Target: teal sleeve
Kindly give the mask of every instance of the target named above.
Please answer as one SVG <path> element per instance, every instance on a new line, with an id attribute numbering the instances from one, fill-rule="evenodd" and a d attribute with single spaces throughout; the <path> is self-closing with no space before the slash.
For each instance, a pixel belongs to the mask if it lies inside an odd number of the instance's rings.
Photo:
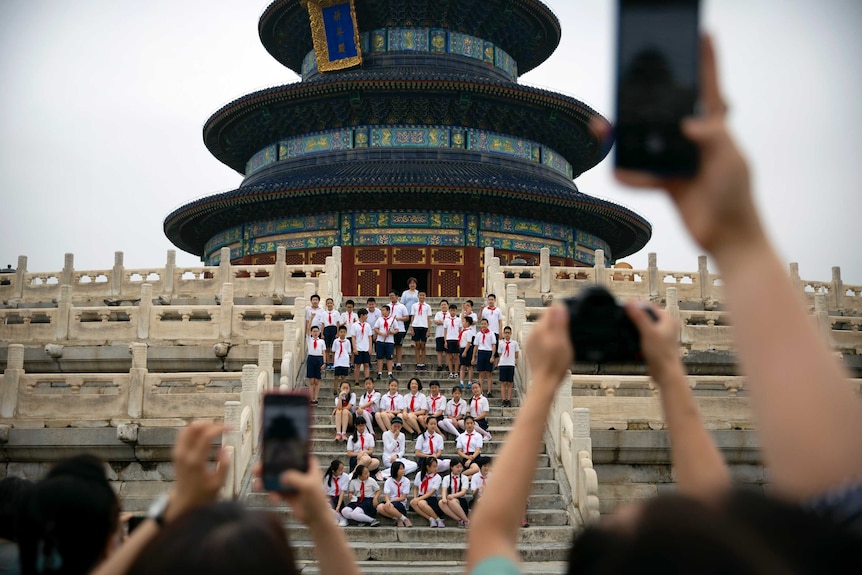
<path id="1" fill-rule="evenodd" d="M 493 556 L 485 559 L 473 568 L 470 575 L 521 575 L 521 572 L 517 564 L 507 557 Z"/>

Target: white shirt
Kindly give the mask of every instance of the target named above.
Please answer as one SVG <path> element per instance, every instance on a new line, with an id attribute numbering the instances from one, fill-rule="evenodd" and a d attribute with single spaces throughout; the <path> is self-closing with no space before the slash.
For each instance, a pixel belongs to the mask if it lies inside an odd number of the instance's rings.
<path id="1" fill-rule="evenodd" d="M 306 310 L 306 324 L 308 325 L 308 329 L 315 326 L 322 327 L 322 319 L 319 314 L 323 312 L 323 309 L 319 307 L 315 308 L 309 306 Z"/>
<path id="2" fill-rule="evenodd" d="M 347 452 L 358 452 L 373 449 L 375 444 L 374 435 L 366 430 L 362 435 L 357 435 L 357 439 L 354 443 L 353 435 L 349 435 L 347 443 Z M 363 445 L 363 439 L 364 441 L 364 448 Z"/>
<path id="3" fill-rule="evenodd" d="M 515 366 L 515 356 L 520 350 L 518 342 L 513 340 L 500 340 L 498 344 L 498 352 L 499 356 L 498 361 L 498 366 Z M 507 352 L 506 348 L 507 344 L 509 344 L 509 348 Z"/>
<path id="4" fill-rule="evenodd" d="M 370 337 L 374 335 L 373 327 L 367 323 L 355 322 L 349 330 L 349 336 L 355 338 L 355 348 L 357 352 L 362 351 L 370 351 Z"/>
<path id="5" fill-rule="evenodd" d="M 352 325 L 358 322 L 358 316 L 356 312 L 348 312 L 346 311 L 340 314 L 339 325 L 348 325 L 348 335 L 352 326 Z"/>
<path id="6" fill-rule="evenodd" d="M 481 472 L 473 475 L 471 479 L 471 492 L 476 495 L 479 491 L 479 490 L 484 488 L 489 477 L 483 476 Z"/>
<path id="7" fill-rule="evenodd" d="M 399 331 L 404 331 L 404 321 L 397 319 L 400 318 L 409 316 L 409 311 L 405 305 L 399 302 L 394 303 L 390 302 L 389 305 L 391 309 L 390 312 L 390 316 L 396 319 Z"/>
<path id="8" fill-rule="evenodd" d="M 448 315 L 445 320 L 444 324 L 445 332 L 445 336 L 447 340 L 457 340 L 461 327 L 461 321 L 460 316 L 454 316 Z"/>
<path id="9" fill-rule="evenodd" d="M 320 318 L 321 323 L 325 329 L 325 327 L 337 326 L 340 320 L 341 316 L 337 310 L 333 309 L 334 310 L 322 310 L 318 314 Z"/>
<path id="10" fill-rule="evenodd" d="M 325 341 L 321 338 L 315 339 L 309 336 L 307 339 L 307 348 L 309 356 L 321 356 L 322 358 L 325 348 Z"/>
<path id="11" fill-rule="evenodd" d="M 400 411 L 404 408 L 403 396 L 397 393 L 393 396 L 388 393 L 381 396 L 378 403 L 379 409 L 381 411 Z"/>
<path id="12" fill-rule="evenodd" d="M 465 432 L 458 436 L 456 440 L 456 450 L 459 449 L 466 455 L 471 454 L 482 447 L 483 443 L 481 435 L 475 431 L 471 434 Z M 469 440 L 469 448 L 466 446 Z"/>
<path id="13" fill-rule="evenodd" d="M 487 414 L 489 410 L 489 403 L 487 399 L 484 395 L 481 395 L 477 398 L 472 396 L 468 404 L 468 413 L 475 418 L 483 414 Z M 476 403 L 478 398 L 478 404 Z"/>
<path id="14" fill-rule="evenodd" d="M 336 338 L 333 342 L 331 350 L 334 355 L 334 360 L 333 365 L 336 367 L 350 367 L 350 360 L 352 347 L 351 340 L 347 339 Z"/>
<path id="15" fill-rule="evenodd" d="M 374 326 L 377 320 L 382 317 L 382 313 L 379 308 L 375 308 L 373 311 L 369 309 L 368 314 L 366 321 L 369 325 Z"/>
<path id="16" fill-rule="evenodd" d="M 350 480 L 350 475 L 346 472 L 339 475 L 341 476 L 332 475 L 329 481 L 324 477 L 324 481 L 323 483 L 326 494 L 330 497 L 335 497 L 346 489 Z M 338 493 L 336 495 L 336 484 Z"/>
<path id="17" fill-rule="evenodd" d="M 392 456 L 394 455 L 399 459 L 403 459 L 405 454 L 406 440 L 404 433 L 400 431 L 397 437 L 395 437 L 393 431 L 389 430 L 382 434 L 383 448 L 382 460 L 388 464 Z"/>
<path id="18" fill-rule="evenodd" d="M 390 315 L 390 317 L 378 319 L 375 325 L 375 329 L 385 333 L 385 336 L 378 333 L 375 341 L 382 341 L 388 343 L 394 343 L 394 335 L 391 331 L 393 327 L 397 327 L 397 323 Z"/>
<path id="19" fill-rule="evenodd" d="M 475 334 L 473 340 L 474 345 L 478 347 L 479 351 L 486 351 L 493 352 L 496 344 L 496 337 L 493 331 L 490 330 L 486 333 L 480 331 Z"/>
<path id="20" fill-rule="evenodd" d="M 411 309 L 412 323 L 413 327 L 420 327 L 429 328 L 429 318 L 432 312 L 430 305 L 426 302 L 424 303 L 418 302 L 413 304 Z M 421 310 L 419 309 L 421 305 Z"/>
<path id="21" fill-rule="evenodd" d="M 395 500 L 402 496 L 409 495 L 410 481 L 406 476 L 402 476 L 401 480 L 397 481 L 390 476 L 385 482 L 383 490 L 385 494 L 389 496 L 390 500 Z M 400 496 L 399 493 L 399 487 L 400 489 Z"/>
<path id="22" fill-rule="evenodd" d="M 348 489 L 353 496 L 352 501 L 359 502 L 361 491 L 361 487 L 364 483 L 365 488 L 364 493 L 365 498 L 373 498 L 375 492 L 379 491 L 380 488 L 376 480 L 370 477 L 363 482 L 358 479 L 354 479 L 350 481 Z"/>
<path id="23" fill-rule="evenodd" d="M 442 483 L 442 479 L 439 474 L 436 473 L 428 476 L 428 480 L 425 485 L 425 489 L 423 489 L 423 478 L 421 477 L 422 473 L 417 473 L 413 484 L 418 488 L 418 494 L 423 496 L 427 492 L 435 492 L 432 497 L 436 496 Z"/>
<path id="24" fill-rule="evenodd" d="M 502 315 L 499 307 L 492 308 L 488 307 L 483 307 L 481 314 L 481 319 L 487 319 L 490 330 L 496 334 L 500 334 L 500 327 L 502 320 Z"/>
<path id="25" fill-rule="evenodd" d="M 446 490 L 447 496 L 450 496 L 457 493 L 462 490 L 469 487 L 469 478 L 467 478 L 462 475 L 456 475 L 453 473 L 447 476 L 442 482 L 442 487 Z"/>
<path id="26" fill-rule="evenodd" d="M 356 403 L 356 395 L 351 392 L 347 400 L 347 406 L 342 406 L 341 394 L 340 391 L 338 396 L 334 398 L 334 405 L 339 408 L 350 407 L 350 411 L 354 411 Z"/>
<path id="27" fill-rule="evenodd" d="M 443 436 L 438 433 L 431 434 L 427 431 L 417 437 L 415 449 L 424 455 L 429 456 L 437 452 L 442 452 L 444 448 L 444 444 L 445 440 Z M 433 438 L 433 453 L 432 452 L 429 445 L 432 441 Z"/>
<path id="28" fill-rule="evenodd" d="M 447 402 L 444 414 L 448 417 L 454 417 L 458 419 L 463 419 L 467 414 L 467 406 L 465 400 L 461 399 L 456 403 L 453 398 Z"/>
<path id="29" fill-rule="evenodd" d="M 477 314 L 473 311 L 471 311 L 468 315 L 473 319 L 473 323 L 472 326 L 474 329 L 478 327 L 478 318 Z M 462 309 L 462 316 L 464 315 Z"/>
<path id="30" fill-rule="evenodd" d="M 464 329 L 461 329 L 458 336 L 459 346 L 461 350 L 465 349 L 469 345 L 473 343 L 473 339 L 475 335 L 475 332 L 472 327 Z"/>
<path id="31" fill-rule="evenodd" d="M 417 392 L 415 395 L 411 394 L 407 394 L 403 396 L 403 402 L 404 408 L 410 413 L 422 410 L 427 410 L 427 404 L 426 397 L 422 392 Z"/>
<path id="32" fill-rule="evenodd" d="M 370 405 L 365 408 L 364 410 L 370 413 L 378 412 L 380 396 L 379 392 L 374 390 L 369 394 L 367 391 L 358 397 L 358 406 L 370 402 Z"/>
<path id="33" fill-rule="evenodd" d="M 435 332 L 435 338 L 445 337 L 445 320 L 448 315 L 441 311 L 438 311 L 434 316 L 434 322 L 436 327 Z"/>
<path id="34" fill-rule="evenodd" d="M 429 414 L 435 414 L 439 411 L 444 411 L 446 404 L 446 400 L 445 395 L 439 394 L 436 398 L 430 395 L 426 399 L 426 404 Z"/>

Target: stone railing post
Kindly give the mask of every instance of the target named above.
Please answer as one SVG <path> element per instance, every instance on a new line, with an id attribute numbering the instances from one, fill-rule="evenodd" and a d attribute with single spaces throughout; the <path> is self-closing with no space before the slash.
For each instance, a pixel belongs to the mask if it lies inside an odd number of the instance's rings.
<path id="1" fill-rule="evenodd" d="M 546 247 L 540 249 L 540 293 L 550 293 L 551 289 L 551 280 L 550 249 Z"/>
<path id="2" fill-rule="evenodd" d="M 0 417 L 5 418 L 14 418 L 17 412 L 20 376 L 24 375 L 24 346 L 21 344 L 9 344 L 7 351 L 7 366 L 3 373 L 2 384 L 2 388 L 0 388 Z"/>
<path id="3" fill-rule="evenodd" d="M 481 295 L 486 296 L 491 293 L 495 293 L 498 297 L 505 297 L 505 295 L 501 294 L 502 288 L 497 287 L 498 278 L 505 277 L 501 270 L 500 261 L 499 257 L 491 257 L 491 260 L 486 267 L 486 291 Z"/>
<path id="4" fill-rule="evenodd" d="M 562 457 L 562 436 L 561 419 L 562 413 L 572 410 L 572 397 L 571 374 L 568 370 L 564 382 L 558 387 L 551 415 L 552 420 L 549 426 L 554 443 L 554 447 L 558 458 Z"/>
<path id="5" fill-rule="evenodd" d="M 226 283 L 222 285 L 221 296 L 221 300 L 219 314 L 219 337 L 226 341 L 230 339 L 232 335 L 232 324 L 234 304 L 234 285 L 231 283 Z"/>
<path id="6" fill-rule="evenodd" d="M 823 336 L 830 346 L 833 346 L 831 330 L 831 326 L 829 322 L 826 294 L 818 292 L 814 294 L 814 315 L 818 328 Z"/>
<path id="7" fill-rule="evenodd" d="M 343 269 L 342 250 L 341 246 L 333 246 L 332 250 L 333 266 L 332 274 L 333 280 L 333 289 L 336 301 L 336 307 L 340 307 L 343 295 L 342 291 L 343 281 Z"/>
<path id="8" fill-rule="evenodd" d="M 330 290 L 330 277 L 328 273 L 325 272 L 318 275 L 318 290 L 317 292 L 320 297 L 321 301 L 321 307 L 324 307 L 324 303 L 328 297 L 332 297 Z"/>
<path id="9" fill-rule="evenodd" d="M 233 454 L 231 468 L 227 473 L 226 484 L 226 489 L 228 497 L 233 498 L 236 494 L 240 486 L 241 476 L 244 470 L 241 470 L 238 461 L 240 454 L 242 432 L 241 428 L 242 403 L 239 401 L 225 401 L 224 425 L 229 429 L 222 434 L 221 443 L 223 448 L 228 448 Z"/>
<path id="10" fill-rule="evenodd" d="M 61 273 L 60 284 L 63 285 L 72 285 L 73 281 L 74 265 L 74 253 L 66 253 L 64 256 L 64 266 Z"/>
<path id="11" fill-rule="evenodd" d="M 72 286 L 64 283 L 60 288 L 60 295 L 58 302 L 57 319 L 55 329 L 55 339 L 62 340 L 68 339 L 70 331 L 71 322 L 75 320 L 72 315 Z"/>
<path id="12" fill-rule="evenodd" d="M 279 298 L 283 297 L 286 292 L 286 250 L 284 246 L 278 246 L 276 252 L 276 260 L 272 275 L 273 281 L 272 289 L 273 295 Z"/>
<path id="13" fill-rule="evenodd" d="M 698 258 L 698 274 L 700 286 L 700 296 L 703 301 L 706 301 L 712 299 L 712 285 L 709 279 L 709 274 L 707 256 L 701 254 Z"/>
<path id="14" fill-rule="evenodd" d="M 112 275 L 110 285 L 111 295 L 121 295 L 124 281 L 124 253 L 121 251 L 116 251 L 114 255 L 114 265 L 112 269 Z"/>
<path id="15" fill-rule="evenodd" d="M 595 285 L 600 286 L 607 286 L 607 277 L 604 250 L 599 249 L 595 251 L 595 263 L 594 267 L 595 281 Z"/>
<path id="16" fill-rule="evenodd" d="M 484 249 L 484 261 L 483 278 L 484 280 L 483 295 L 490 294 L 492 290 L 491 283 L 491 277 L 489 269 L 493 258 L 494 258 L 494 248 L 490 246 L 486 246 Z"/>
<path id="17" fill-rule="evenodd" d="M 130 370 L 128 397 L 128 405 L 127 412 L 129 417 L 138 418 L 143 418 L 144 397 L 146 377 L 148 373 L 147 364 L 147 344 L 143 343 L 131 343 L 129 347 L 132 358 L 132 366 Z"/>
<path id="18" fill-rule="evenodd" d="M 294 301 L 293 312 L 294 320 L 299 328 L 301 333 L 305 335 L 306 329 L 306 310 L 309 299 L 305 297 L 297 297 Z M 306 284 L 307 286 L 312 284 Z"/>
<path id="19" fill-rule="evenodd" d="M 304 282 L 303 297 L 306 302 L 310 302 L 311 296 L 315 294 L 317 289 L 317 284 L 313 282 Z M 305 316 L 305 310 L 303 307 L 302 312 L 303 319 Z"/>
<path id="20" fill-rule="evenodd" d="M 164 274 L 162 278 L 162 291 L 163 295 L 173 295 L 175 283 L 176 263 L 176 251 L 172 249 L 167 251 L 167 259 Z"/>
<path id="21" fill-rule="evenodd" d="M 509 309 L 512 308 L 517 300 L 517 285 L 512 283 L 506 284 L 505 295 L 505 315 L 503 319 L 505 323 L 509 324 Z"/>
<path id="22" fill-rule="evenodd" d="M 147 283 L 143 283 L 141 287 L 141 296 L 138 308 L 137 338 L 144 340 L 149 338 L 149 334 L 153 304 L 152 300 L 153 288 L 151 284 Z"/>
<path id="23" fill-rule="evenodd" d="M 220 259 L 218 269 L 216 276 L 216 285 L 221 286 L 227 283 L 232 283 L 233 279 L 232 270 L 232 265 L 230 259 L 230 248 L 226 247 L 220 248 Z"/>
<path id="24" fill-rule="evenodd" d="M 586 451 L 592 455 L 590 417 L 590 413 L 588 408 L 573 408 L 572 413 L 573 429 L 574 433 L 573 452 L 576 454 L 581 451 Z M 571 401 L 571 385 L 569 385 L 569 397 Z"/>
<path id="25" fill-rule="evenodd" d="M 27 272 L 27 256 L 19 255 L 16 273 L 14 292 L 14 298 L 19 299 L 23 298 L 24 292 L 25 277 Z"/>
<path id="26" fill-rule="evenodd" d="M 274 386 L 274 368 L 273 364 L 274 358 L 274 344 L 270 341 L 264 341 L 259 344 L 258 351 L 258 365 L 261 370 L 266 372 L 268 376 L 267 390 L 271 390 Z"/>
<path id="27" fill-rule="evenodd" d="M 836 266 L 832 268 L 832 292 L 834 295 L 833 301 L 831 302 L 835 309 L 842 309 L 844 306 L 844 301 L 845 295 L 843 286 L 843 282 L 841 278 L 841 271 L 840 267 Z"/>
<path id="28" fill-rule="evenodd" d="M 242 384 L 242 389 L 240 397 L 241 404 L 244 406 L 250 406 L 252 411 L 252 430 L 260 429 L 260 421 L 261 399 L 257 392 L 257 382 L 259 371 L 259 366 L 251 364 L 243 365 L 241 378 Z M 259 433 L 252 431 L 252 446 L 253 452 L 257 452 Z"/>
<path id="29" fill-rule="evenodd" d="M 657 254 L 651 251 L 648 255 L 648 286 L 650 299 L 656 299 L 659 295 L 659 285 L 660 281 L 658 268 L 657 265 Z"/>
<path id="30" fill-rule="evenodd" d="M 497 266 L 497 270 L 494 274 L 492 288 L 492 292 L 499 298 L 501 297 L 506 298 L 505 278 L 503 272 L 499 270 L 499 266 Z"/>
<path id="31" fill-rule="evenodd" d="M 678 294 L 678 288 L 674 287 L 668 287 L 666 291 L 666 310 L 679 324 L 680 318 L 680 312 Z"/>

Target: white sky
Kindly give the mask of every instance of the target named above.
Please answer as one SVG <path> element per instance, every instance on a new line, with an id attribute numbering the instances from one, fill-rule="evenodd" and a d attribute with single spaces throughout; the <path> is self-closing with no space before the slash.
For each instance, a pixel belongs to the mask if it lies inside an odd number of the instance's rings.
<path id="1" fill-rule="evenodd" d="M 27 255 L 31 271 L 60 270 L 65 252 L 74 252 L 76 269 L 110 269 L 116 249 L 125 252 L 126 267 L 158 267 L 164 264 L 166 250 L 173 247 L 161 231 L 164 217 L 176 207 L 198 197 L 236 188 L 242 178 L 213 158 L 202 143 L 202 123 L 223 104 L 254 90 L 299 80 L 265 53 L 257 35 L 257 21 L 269 1 L 203 0 L 150 0 L 136 3 L 101 0 L 1 0 L 0 9 L 0 267 L 17 264 L 17 255 Z M 758 203 L 783 258 L 798 262 L 805 279 L 829 280 L 831 266 L 840 265 L 845 283 L 862 284 L 862 259 L 857 244 L 862 204 L 859 189 L 862 178 L 862 52 L 862 2 L 853 0 L 706 0 L 705 26 L 716 38 L 726 95 L 731 105 L 731 125 L 753 164 Z M 574 96 L 610 118 L 612 105 L 614 2 L 610 0 L 546 0 L 561 20 L 564 38 L 552 58 L 521 81 Z M 647 252 L 657 252 L 661 270 L 695 270 L 699 251 L 688 238 L 669 202 L 659 193 L 625 189 L 612 182 L 609 159 L 576 180 L 581 191 L 626 205 L 651 220 L 655 234 L 644 250 L 626 259 L 636 268 L 646 268 Z M 179 251 L 178 265 L 198 265 L 198 258 Z"/>

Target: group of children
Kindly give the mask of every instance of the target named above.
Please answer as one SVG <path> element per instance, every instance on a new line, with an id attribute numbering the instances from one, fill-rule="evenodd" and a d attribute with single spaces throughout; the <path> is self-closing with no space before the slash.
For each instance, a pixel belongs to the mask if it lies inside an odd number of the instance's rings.
<path id="1" fill-rule="evenodd" d="M 393 371 L 402 371 L 403 340 L 409 332 L 414 343 L 417 361 L 416 372 L 427 371 L 427 355 L 426 344 L 433 325 L 438 372 L 448 368 L 448 378 L 459 381 L 459 387 L 472 387 L 475 369 L 481 389 L 484 385 L 486 397 L 492 397 L 492 372 L 498 367 L 503 407 L 511 407 L 515 367 L 520 354 L 519 343 L 512 339 L 512 330 L 508 326 L 502 329 L 502 314 L 496 306 L 496 296 L 490 293 L 479 317 L 473 310 L 473 300 L 467 300 L 460 316 L 457 306 L 442 299 L 439 311 L 434 314 L 424 292 L 420 291 L 410 310 L 398 300 L 398 295 L 393 291 L 389 293 L 389 303 L 378 309 L 374 297 L 366 299 L 366 307 L 354 312 L 354 300 L 346 300 L 346 312 L 340 313 L 334 309 L 334 299 L 326 298 L 325 309 L 319 306 L 320 297 L 314 294 L 306 311 L 307 347 L 308 353 L 306 372 L 312 404 L 318 405 L 320 380 L 325 369 L 334 370 L 333 395 L 337 397 L 353 366 L 355 387 L 359 387 L 359 377 L 371 377 L 372 348 L 377 366 L 377 380 L 383 379 L 384 362 L 388 379 L 393 380 Z"/>

